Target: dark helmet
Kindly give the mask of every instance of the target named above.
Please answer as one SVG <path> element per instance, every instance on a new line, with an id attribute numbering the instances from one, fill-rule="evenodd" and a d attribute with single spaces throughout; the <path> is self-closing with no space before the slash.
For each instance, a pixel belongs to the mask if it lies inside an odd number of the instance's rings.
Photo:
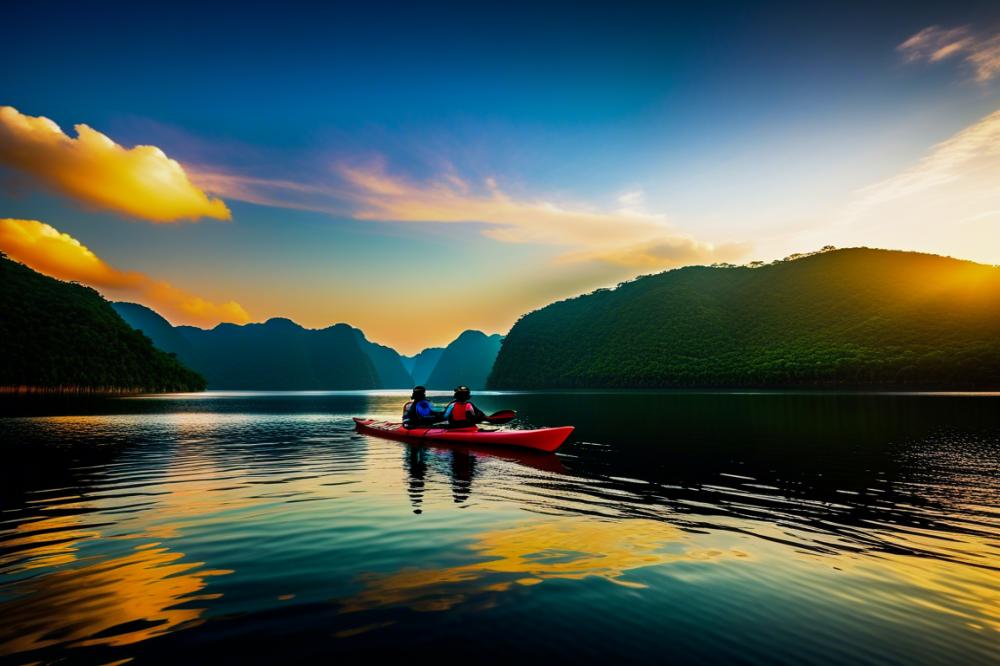
<path id="1" fill-rule="evenodd" d="M 426 394 L 426 390 L 424 386 L 420 386 L 418 385 L 413 388 L 411 395 L 411 399 L 425 398 Z"/>
<path id="2" fill-rule="evenodd" d="M 464 385 L 460 385 L 454 389 L 454 399 L 459 400 L 467 400 L 470 398 L 471 394 L 470 388 Z"/>

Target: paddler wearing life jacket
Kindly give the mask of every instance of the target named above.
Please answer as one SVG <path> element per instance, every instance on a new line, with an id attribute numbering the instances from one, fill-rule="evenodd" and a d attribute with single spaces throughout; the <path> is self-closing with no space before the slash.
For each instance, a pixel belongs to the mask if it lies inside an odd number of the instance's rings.
<path id="1" fill-rule="evenodd" d="M 448 404 L 444 412 L 444 417 L 448 422 L 449 427 L 457 428 L 473 426 L 486 419 L 486 414 L 477 408 L 474 404 L 470 402 L 471 392 L 467 386 L 461 385 L 454 390 L 454 400 Z"/>
<path id="2" fill-rule="evenodd" d="M 411 428 L 431 425 L 442 418 L 443 413 L 434 409 L 430 402 L 426 398 L 426 390 L 424 386 L 417 386 L 413 388 L 411 395 L 411 400 L 404 405 L 403 412 L 403 426 L 407 428 Z"/>

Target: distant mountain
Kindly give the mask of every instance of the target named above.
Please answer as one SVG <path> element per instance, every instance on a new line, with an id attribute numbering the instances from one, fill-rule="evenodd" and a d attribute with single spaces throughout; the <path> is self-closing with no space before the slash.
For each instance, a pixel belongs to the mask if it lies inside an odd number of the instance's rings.
<path id="1" fill-rule="evenodd" d="M 414 356 L 410 357 L 403 357 L 404 364 L 409 364 L 408 369 L 413 380 L 414 385 L 426 385 L 445 348 L 437 347 L 425 349 Z"/>
<path id="2" fill-rule="evenodd" d="M 349 326 L 345 324 L 337 324 L 334 328 L 338 326 L 345 327 L 353 331 L 357 339 L 358 344 L 362 350 L 369 358 L 375 367 L 378 377 L 378 388 L 409 388 L 413 386 L 413 381 L 399 354 L 392 348 L 369 341 L 361 330 Z"/>
<path id="3" fill-rule="evenodd" d="M 480 331 L 469 330 L 464 332 L 444 349 L 426 382 L 426 387 L 434 389 L 450 389 L 463 383 L 473 389 L 480 389 L 484 387 L 501 345 L 502 336 L 496 334 L 488 336 Z"/>
<path id="4" fill-rule="evenodd" d="M 412 381 L 397 352 L 391 348 L 368 341 L 363 332 L 346 324 L 339 324 L 320 330 L 306 329 L 288 319 L 276 318 L 261 324 L 238 325 L 222 324 L 210 330 L 186 326 L 174 327 L 156 312 L 144 306 L 130 303 L 115 303 L 114 307 L 131 325 L 149 335 L 160 349 L 171 352 L 205 374 L 210 388 L 218 389 L 327 390 L 390 388 L 409 388 Z"/>
<path id="5" fill-rule="evenodd" d="M 186 326 L 172 326 L 152 309 L 133 303 L 115 303 L 114 307 L 130 324 L 148 334 L 161 349 L 172 353 L 204 374 L 213 389 L 281 390 L 407 388 L 420 384 L 439 389 L 450 389 L 461 383 L 482 389 L 500 347 L 501 335 L 488 336 L 478 331 L 466 331 L 445 348 L 429 348 L 412 357 L 402 357 L 392 348 L 369 341 L 361 330 L 343 323 L 319 330 L 306 329 L 288 319 L 274 318 L 262 324 L 235 325 L 222 324 L 210 330 Z"/>
<path id="6" fill-rule="evenodd" d="M 632 387 L 702 386 L 707 387 L 898 387 L 957 388 L 1000 387 L 1000 268 L 927 254 L 859 248 L 823 252 L 764 265 L 680 268 L 553 304 L 522 317 L 506 337 L 488 384 L 495 388 Z"/>
<path id="7" fill-rule="evenodd" d="M 0 390 L 35 390 L 61 392 L 111 391 L 116 392 L 157 392 L 203 390 L 206 380 L 164 351 L 156 348 L 148 337 L 127 324 L 94 289 L 45 276 L 0 254 L 0 359 Z"/>
<path id="8" fill-rule="evenodd" d="M 308 330 L 287 319 L 273 318 L 261 324 L 221 324 L 210 330 L 183 326 L 175 328 L 190 345 L 190 363 L 206 376 L 210 389 L 282 390 L 338 390 L 380 388 L 379 377 L 369 357 L 360 347 L 353 328 L 341 325 L 319 330 Z"/>

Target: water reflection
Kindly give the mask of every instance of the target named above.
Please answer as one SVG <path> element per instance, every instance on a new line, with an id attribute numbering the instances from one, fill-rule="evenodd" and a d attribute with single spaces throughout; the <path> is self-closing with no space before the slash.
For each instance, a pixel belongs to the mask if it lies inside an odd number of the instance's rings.
<path id="1" fill-rule="evenodd" d="M 17 523 L 3 540 L 0 549 L 0 572 L 8 573 L 39 568 L 55 567 L 68 564 L 77 560 L 78 544 L 82 541 L 99 537 L 99 532 L 84 525 L 80 516 L 85 511 L 83 503 L 70 501 L 59 508 L 66 513 L 42 516 L 36 520 Z"/>
<path id="2" fill-rule="evenodd" d="M 576 423 L 578 437 L 556 456 L 474 448 L 408 445 L 354 434 L 351 415 L 382 417 L 398 414 L 399 396 L 280 394 L 91 402 L 76 415 L 0 419 L 0 564 L 0 644 L 20 661 L 55 661 L 68 655 L 99 662 L 142 656 L 175 660 L 194 644 L 215 646 L 230 659 L 252 659 L 251 638 L 263 642 L 295 630 L 297 645 L 321 658 L 335 647 L 449 641 L 458 622 L 466 635 L 487 640 L 498 617 L 508 626 L 525 623 L 509 657 L 547 650 L 533 635 L 564 636 L 561 655 L 597 657 L 612 648 L 641 662 L 657 662 L 667 641 L 679 659 L 703 661 L 798 662 L 834 653 L 849 661 L 985 662 L 1000 650 L 1000 416 L 996 399 L 903 396 L 535 395 L 482 396 L 483 409 L 517 408 L 525 423 Z M 607 416 L 625 403 L 641 417 L 627 428 Z M 810 617 L 810 631 L 790 629 Z"/>
<path id="3" fill-rule="evenodd" d="M 428 479 L 436 474 L 447 478 L 453 503 L 465 507 L 474 494 L 475 479 L 485 470 L 500 469 L 500 474 L 529 474 L 540 471 L 546 475 L 562 475 L 568 473 L 558 456 L 527 451 L 506 450 L 495 447 L 444 446 L 407 443 L 396 443 L 403 451 L 403 467 L 407 480 L 406 491 L 416 515 L 422 513 L 425 496 L 431 486 Z M 373 438 L 379 446 L 386 446 L 385 442 Z"/>
<path id="4" fill-rule="evenodd" d="M 683 560 L 706 561 L 726 557 L 747 557 L 745 552 L 698 548 L 676 527 L 660 522 L 639 519 L 617 522 L 602 521 L 586 517 L 574 517 L 555 522 L 537 519 L 501 529 L 481 531 L 468 546 L 468 553 L 475 562 L 443 568 L 409 568 L 386 575 L 368 574 L 363 576 L 364 591 L 344 603 L 344 612 L 357 612 L 383 606 L 403 606 L 419 611 L 445 611 L 481 594 L 506 592 L 516 585 L 531 586 L 555 579 L 577 580 L 595 576 L 623 586 L 642 588 L 643 584 L 629 581 L 627 575 L 630 570 Z"/>
<path id="5" fill-rule="evenodd" d="M 129 554 L 24 580 L 16 590 L 17 596 L 0 604 L 0 614 L 5 618 L 0 627 L 0 656 L 44 648 L 57 643 L 72 647 L 100 645 L 124 645 L 145 640 L 184 626 L 191 627 L 205 609 L 186 605 L 215 599 L 217 595 L 197 594 L 205 588 L 207 577 L 227 574 L 231 571 L 206 569 L 201 562 L 182 562 L 184 556 L 153 543 L 138 547 Z"/>
<path id="6" fill-rule="evenodd" d="M 476 458 L 467 451 L 457 449 L 451 453 L 451 465 L 452 495 L 456 504 L 462 504 L 468 500 L 472 490 L 472 483 L 476 473 Z"/>

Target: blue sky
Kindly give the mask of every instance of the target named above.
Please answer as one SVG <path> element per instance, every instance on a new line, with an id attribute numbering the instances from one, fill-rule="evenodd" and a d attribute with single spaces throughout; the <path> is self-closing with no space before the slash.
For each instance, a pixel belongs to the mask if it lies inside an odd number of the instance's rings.
<path id="1" fill-rule="evenodd" d="M 930 191 L 914 170 L 934 158 L 936 148 L 997 112 L 999 86 L 987 67 L 1000 22 L 997 3 L 804 3 L 576 6 L 566 5 L 300 5 L 57 7 L 43 13 L 22 3 L 9 9 L 5 42 L 15 64 L 0 71 L 1 101 L 26 116 L 50 118 L 68 135 L 82 122 L 122 146 L 152 145 L 180 163 L 195 186 L 224 201 L 232 218 L 158 223 L 68 194 L 0 155 L 6 187 L 0 217 L 40 221 L 77 240 L 117 270 L 140 271 L 212 302 L 237 301 L 252 321 L 286 315 L 313 327 L 346 320 L 406 352 L 445 342 L 467 327 L 504 332 L 519 314 L 555 299 L 676 265 L 776 258 L 830 243 L 920 249 L 1000 263 L 993 192 L 981 175 L 996 166 L 989 139 L 974 144 L 975 155 Z M 110 297 L 158 302 L 117 283 L 104 289 Z M 930 215 L 955 210 L 957 199 L 968 230 Z M 213 314 L 192 319 L 179 310 L 167 317 L 210 326 Z"/>

